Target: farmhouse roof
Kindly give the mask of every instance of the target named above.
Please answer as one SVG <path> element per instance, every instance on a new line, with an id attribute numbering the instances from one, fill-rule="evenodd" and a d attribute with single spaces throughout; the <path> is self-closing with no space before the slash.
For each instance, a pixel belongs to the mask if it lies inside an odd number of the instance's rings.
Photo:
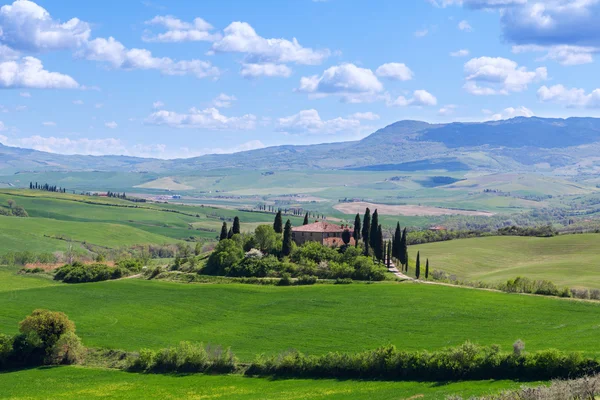
<path id="1" fill-rule="evenodd" d="M 346 229 L 350 229 L 343 226 L 337 225 L 322 221 L 316 221 L 318 222 L 297 227 L 293 227 L 293 232 L 312 232 L 333 233 L 342 232 Z"/>

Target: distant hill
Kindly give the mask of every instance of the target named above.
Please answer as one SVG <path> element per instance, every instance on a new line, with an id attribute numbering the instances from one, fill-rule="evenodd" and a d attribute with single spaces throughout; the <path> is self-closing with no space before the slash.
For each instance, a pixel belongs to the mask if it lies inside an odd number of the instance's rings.
<path id="1" fill-rule="evenodd" d="M 61 155 L 0 145 L 0 173 L 7 174 L 22 171 L 47 171 L 51 170 L 76 171 L 112 171 L 183 172 L 198 169 L 246 168 L 279 170 L 284 169 L 313 169 L 412 170 L 429 169 L 503 171 L 526 171 L 549 172 L 571 175 L 598 171 L 600 161 L 595 160 L 600 149 L 600 119 L 585 118 L 552 119 L 519 117 L 510 120 L 470 123 L 431 124 L 420 121 L 399 121 L 378 130 L 360 141 L 300 146 L 278 146 L 232 154 L 210 155 L 186 159 L 163 160 L 122 156 L 97 156 Z"/>

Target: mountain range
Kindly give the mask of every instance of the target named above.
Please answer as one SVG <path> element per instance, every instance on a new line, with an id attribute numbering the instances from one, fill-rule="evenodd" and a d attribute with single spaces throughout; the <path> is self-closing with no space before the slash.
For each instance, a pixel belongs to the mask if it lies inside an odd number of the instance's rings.
<path id="1" fill-rule="evenodd" d="M 558 119 L 517 117 L 509 120 L 469 123 L 430 124 L 426 122 L 406 120 L 397 122 L 380 129 L 359 141 L 297 146 L 293 145 L 277 146 L 231 154 L 209 155 L 185 159 L 166 160 L 125 156 L 63 155 L 0 145 L 0 173 L 5 175 L 23 171 L 119 171 L 164 173 L 233 168 L 248 168 L 268 170 L 297 169 L 418 170 L 444 169 L 449 170 L 471 170 L 495 172 L 517 171 L 551 173 L 565 176 L 600 172 L 600 118 L 578 118 Z"/>

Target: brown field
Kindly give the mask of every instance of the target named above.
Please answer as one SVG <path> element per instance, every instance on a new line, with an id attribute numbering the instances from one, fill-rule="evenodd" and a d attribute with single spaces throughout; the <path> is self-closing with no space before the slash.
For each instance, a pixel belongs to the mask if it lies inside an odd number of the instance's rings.
<path id="1" fill-rule="evenodd" d="M 367 207 L 373 210 L 377 209 L 379 214 L 383 215 L 416 216 L 432 216 L 455 215 L 484 216 L 491 216 L 495 214 L 483 211 L 479 211 L 459 210 L 427 206 L 409 205 L 389 205 L 364 202 L 351 202 L 349 203 L 341 203 L 334 206 L 335 209 L 346 214 L 350 214 L 363 213 Z"/>

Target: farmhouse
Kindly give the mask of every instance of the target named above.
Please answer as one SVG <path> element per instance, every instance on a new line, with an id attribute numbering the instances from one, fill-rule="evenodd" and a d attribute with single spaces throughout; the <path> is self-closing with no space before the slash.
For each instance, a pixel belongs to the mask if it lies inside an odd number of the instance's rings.
<path id="1" fill-rule="evenodd" d="M 339 246 L 343 245 L 342 234 L 347 228 L 352 233 L 352 228 L 347 225 L 338 225 L 322 221 L 318 221 L 314 223 L 292 228 L 292 238 L 298 246 L 310 241 L 321 243 L 321 244 L 331 246 Z M 351 237 L 350 245 L 354 243 L 354 241 Z"/>

